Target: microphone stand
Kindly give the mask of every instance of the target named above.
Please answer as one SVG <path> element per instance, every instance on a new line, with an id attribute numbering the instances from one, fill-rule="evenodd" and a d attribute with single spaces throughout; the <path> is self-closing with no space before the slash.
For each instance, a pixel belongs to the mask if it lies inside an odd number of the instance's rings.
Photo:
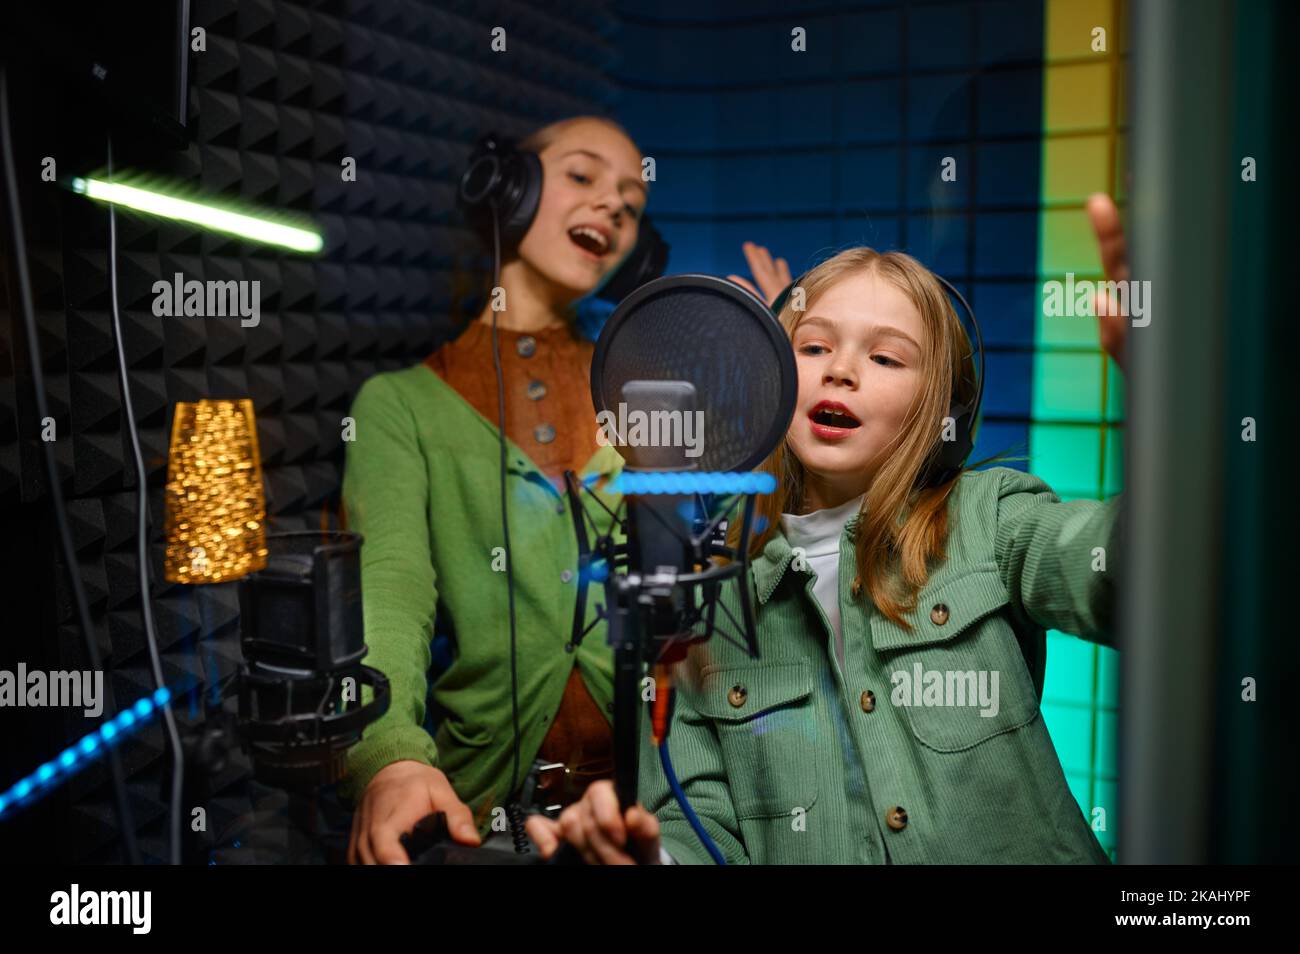
<path id="1" fill-rule="evenodd" d="M 639 614 L 629 605 L 636 597 L 638 586 L 624 578 L 616 578 L 607 582 L 607 592 L 612 588 L 616 594 L 609 625 L 609 641 L 614 651 L 614 707 L 613 718 L 615 786 L 623 811 L 636 804 L 639 772 L 639 715 L 640 680 L 643 672 L 646 641 Z"/>
<path id="2" fill-rule="evenodd" d="M 625 468 L 620 478 L 621 501 L 613 511 L 571 470 L 564 471 L 565 491 L 570 504 L 579 557 L 575 611 L 568 648 L 575 650 L 600 621 L 608 622 L 608 641 L 614 653 L 614 724 L 615 786 L 623 811 L 637 803 L 641 729 L 640 710 L 641 682 L 649 666 L 667 666 L 684 658 L 689 645 L 717 636 L 758 658 L 753 604 L 748 585 L 750 563 L 748 553 L 756 494 L 774 489 L 775 478 L 758 473 L 710 474 L 687 471 L 648 471 Z M 413 831 L 402 836 L 402 843 L 414 864 L 538 864 L 536 859 L 455 845 L 450 838 L 442 812 L 422 818 Z M 587 525 L 597 526 L 584 502 L 583 492 L 612 519 L 610 530 L 589 543 Z M 592 581 L 604 583 L 606 604 L 596 604 L 595 618 L 586 626 L 587 588 Z M 720 601 L 723 583 L 739 579 L 740 621 Z M 726 544 L 726 523 L 742 499 L 741 531 L 735 548 Z M 566 842 L 545 865 L 571 865 L 584 863 L 576 850 Z M 710 517 L 710 503 L 714 494 L 727 494 L 730 498 Z M 739 638 L 723 630 L 718 608 L 740 633 Z M 629 843 L 624 850 L 636 858 L 636 846 Z M 689 524 L 683 512 L 691 506 Z"/>
<path id="3" fill-rule="evenodd" d="M 749 570 L 748 544 L 753 524 L 754 492 L 738 493 L 710 519 L 708 503 L 700 492 L 671 493 L 672 485 L 682 481 L 704 483 L 716 477 L 746 478 L 759 475 L 712 475 L 667 471 L 641 471 L 625 467 L 624 482 L 645 492 L 626 491 L 616 511 L 612 511 L 569 470 L 564 475 L 579 548 L 578 598 L 570 644 L 576 646 L 601 619 L 608 620 L 608 640 L 614 652 L 614 726 L 615 787 L 623 810 L 637 803 L 641 733 L 641 683 L 649 667 L 681 661 L 691 644 L 717 635 L 740 646 L 758 659 L 753 606 L 747 583 Z M 582 489 L 614 519 L 610 533 L 598 537 L 594 548 L 588 545 L 584 519 L 591 521 L 581 498 Z M 597 619 L 584 629 L 587 584 L 594 579 L 603 579 L 608 609 L 597 604 Z M 720 602 L 722 583 L 738 577 L 742 620 L 736 621 Z M 735 549 L 725 545 L 725 522 L 743 496 L 741 533 Z M 740 632 L 740 642 L 717 627 L 719 606 Z M 693 514 L 688 530 L 683 511 L 688 505 Z M 627 543 L 615 543 L 616 530 L 624 533 Z M 726 564 L 715 563 L 714 556 L 726 558 Z"/>

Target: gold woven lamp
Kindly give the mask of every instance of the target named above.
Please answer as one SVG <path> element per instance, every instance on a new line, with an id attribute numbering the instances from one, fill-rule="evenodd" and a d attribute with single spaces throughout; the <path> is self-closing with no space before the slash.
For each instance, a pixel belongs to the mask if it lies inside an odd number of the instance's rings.
<path id="1" fill-rule="evenodd" d="M 214 583 L 231 581 L 266 567 L 265 501 L 253 403 L 250 399 L 208 400 L 177 403 L 170 443 L 165 519 L 165 580 L 181 583 Z"/>

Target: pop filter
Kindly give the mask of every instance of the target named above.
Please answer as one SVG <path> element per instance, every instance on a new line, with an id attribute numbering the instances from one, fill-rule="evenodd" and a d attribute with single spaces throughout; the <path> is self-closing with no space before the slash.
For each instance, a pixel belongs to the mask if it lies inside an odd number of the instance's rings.
<path id="1" fill-rule="evenodd" d="M 737 284 L 711 276 L 691 274 L 656 278 L 620 302 L 599 336 L 591 364 L 592 395 L 603 442 L 615 445 L 627 464 L 610 490 L 623 495 L 614 522 L 627 538 L 620 544 L 613 533 L 599 535 L 594 549 L 588 546 L 576 474 L 565 472 L 581 557 L 572 646 L 585 637 L 585 583 L 599 564 L 607 605 L 598 608 L 599 618 L 608 620 L 608 640 L 614 651 L 614 715 L 616 790 L 624 808 L 636 800 L 642 683 L 650 666 L 666 691 L 651 698 L 653 738 L 666 738 L 671 665 L 684 658 L 688 645 L 726 634 L 722 615 L 741 631 L 733 641 L 757 659 L 754 617 L 747 581 L 755 493 L 769 492 L 775 482 L 770 475 L 752 473 L 783 440 L 793 416 L 799 388 L 791 340 L 766 304 Z M 723 582 L 738 581 L 739 620 L 719 602 Z M 728 545 L 726 526 L 740 507 L 738 542 Z"/>
<path id="2" fill-rule="evenodd" d="M 591 369 L 592 400 L 598 415 L 605 411 L 611 420 L 620 420 L 620 404 L 626 404 L 624 387 L 633 382 L 685 382 L 693 386 L 703 428 L 702 453 L 688 461 L 692 470 L 712 472 L 741 472 L 754 470 L 778 445 L 788 430 L 797 399 L 797 373 L 790 339 L 767 306 L 741 286 L 715 276 L 688 274 L 658 278 L 640 287 L 621 302 L 606 323 L 595 346 Z M 633 461 L 623 439 L 614 442 L 629 464 Z"/>

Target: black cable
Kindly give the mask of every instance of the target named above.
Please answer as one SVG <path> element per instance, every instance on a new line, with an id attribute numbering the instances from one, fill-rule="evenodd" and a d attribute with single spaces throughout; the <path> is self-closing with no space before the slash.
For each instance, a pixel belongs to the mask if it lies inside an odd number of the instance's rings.
<path id="1" fill-rule="evenodd" d="M 514 798 L 519 783 L 520 755 L 516 619 L 513 576 L 513 564 L 508 519 L 507 492 L 507 446 L 504 401 L 504 379 L 499 346 L 497 311 L 492 305 L 491 299 L 500 284 L 501 254 L 500 249 L 500 226 L 495 199 L 491 201 L 493 232 L 493 286 L 489 293 L 489 305 L 492 309 L 492 343 L 497 386 L 500 459 L 499 464 L 501 510 L 506 564 L 510 629 L 510 655 L 513 740 L 513 765 L 506 811 L 516 852 L 528 853 L 528 842 L 523 829 L 522 812 Z"/>
<path id="2" fill-rule="evenodd" d="M 12 208 L 9 218 L 18 283 L 20 305 L 25 327 L 38 416 L 42 420 L 50 418 L 35 314 L 22 224 L 9 113 L 8 80 L 7 68 L 0 63 L 0 131 L 7 196 Z M 42 457 L 59 537 L 59 541 L 73 594 L 77 619 L 87 645 L 88 657 L 93 669 L 102 670 L 103 666 L 91 620 L 87 597 L 79 574 L 52 442 L 41 440 Z M 133 814 L 130 809 L 120 757 L 116 746 L 106 746 L 116 814 L 129 864 L 140 864 Z M 116 715 L 110 699 L 105 699 L 106 719 Z"/>
<path id="3" fill-rule="evenodd" d="M 148 552 L 148 545 L 151 520 L 148 506 L 146 473 L 132 401 L 119 311 L 118 294 L 117 241 L 115 205 L 109 202 L 109 266 L 112 324 L 117 353 L 119 381 L 133 455 L 136 477 L 138 582 L 140 591 L 141 611 L 155 688 L 162 689 L 165 685 L 152 609 L 151 568 Z M 173 710 L 171 694 L 161 709 L 168 741 L 173 753 L 172 773 L 168 820 L 170 864 L 181 865 L 181 798 L 183 774 L 183 752 Z M 110 181 L 114 178 L 111 137 L 107 141 L 107 174 Z"/>

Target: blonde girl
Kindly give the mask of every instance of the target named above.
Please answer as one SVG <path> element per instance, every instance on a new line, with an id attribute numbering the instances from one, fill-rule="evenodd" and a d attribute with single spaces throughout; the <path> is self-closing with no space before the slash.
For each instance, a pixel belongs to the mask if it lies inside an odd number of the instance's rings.
<path id="1" fill-rule="evenodd" d="M 761 659 L 719 640 L 696 646 L 679 669 L 669 742 L 686 810 L 647 744 L 641 764 L 640 804 L 621 813 L 611 786 L 600 782 L 557 820 L 530 819 L 529 832 L 545 854 L 567 840 L 591 863 L 629 863 L 628 838 L 640 860 L 747 863 L 1102 863 L 1108 861 L 1070 791 L 1040 712 L 1046 628 L 1112 645 L 1115 567 L 1119 564 L 1119 500 L 1063 502 L 1035 476 L 1000 467 L 935 480 L 932 465 L 953 399 L 969 403 L 977 380 L 969 342 L 937 278 L 906 254 L 854 247 L 832 258 L 801 278 L 805 308 L 784 307 L 778 317 L 790 336 L 799 373 L 798 405 L 786 439 L 763 466 L 778 478 L 778 489 L 759 503 L 767 525 L 752 543 L 751 586 Z M 1127 278 L 1122 234 L 1110 199 L 1095 196 L 1089 207 L 1108 277 Z M 1122 319 L 1104 318 L 1102 345 L 1122 359 Z M 1103 571 L 1094 557 L 1099 546 L 1110 555 Z"/>

